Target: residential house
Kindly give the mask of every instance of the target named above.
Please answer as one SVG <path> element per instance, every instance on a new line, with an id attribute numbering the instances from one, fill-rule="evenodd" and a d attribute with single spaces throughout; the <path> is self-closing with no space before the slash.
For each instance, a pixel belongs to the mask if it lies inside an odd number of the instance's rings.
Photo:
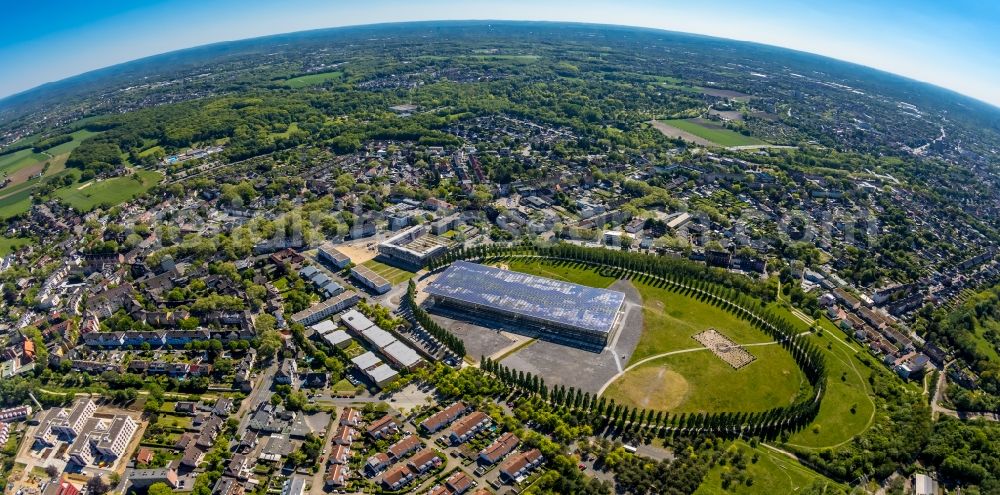
<path id="1" fill-rule="evenodd" d="M 407 464 L 416 474 L 423 474 L 429 470 L 441 464 L 442 460 L 434 450 L 430 448 L 425 448 L 411 457 L 407 463 Z"/>
<path id="2" fill-rule="evenodd" d="M 393 461 L 397 461 L 420 448 L 422 444 L 419 438 L 414 435 L 408 435 L 390 446 L 387 450 L 389 456 Z"/>
<path id="3" fill-rule="evenodd" d="M 340 463 L 342 464 L 331 464 L 328 469 L 325 478 L 325 485 L 330 488 L 337 488 L 345 486 L 347 481 L 348 469 L 347 465 Z"/>
<path id="4" fill-rule="evenodd" d="M 476 411 L 457 421 L 448 433 L 449 442 L 453 445 L 459 445 L 469 440 L 477 433 L 491 424 L 491 420 L 489 416 L 480 411 Z"/>
<path id="5" fill-rule="evenodd" d="M 387 453 L 380 452 L 371 456 L 367 459 L 365 467 L 371 473 L 377 473 L 383 470 L 393 463 Z"/>
<path id="6" fill-rule="evenodd" d="M 344 426 L 357 427 L 361 421 L 361 413 L 356 409 L 350 407 L 346 407 L 342 412 L 339 421 L 339 425 Z"/>
<path id="7" fill-rule="evenodd" d="M 387 471 L 383 476 L 381 482 L 384 487 L 389 490 L 397 491 L 409 484 L 415 479 L 416 473 L 413 472 L 407 464 L 400 464 Z"/>
<path id="8" fill-rule="evenodd" d="M 438 431 L 448 425 L 466 412 L 469 408 L 464 402 L 458 401 L 448 406 L 442 410 L 430 416 L 420 423 L 420 427 L 430 434 Z"/>
<path id="9" fill-rule="evenodd" d="M 386 414 L 386 415 L 370 424 L 367 429 L 367 434 L 376 440 L 384 438 L 398 432 L 398 425 L 392 414 Z"/>
<path id="10" fill-rule="evenodd" d="M 459 470 L 453 474 L 445 481 L 445 485 L 453 495 L 460 495 L 472 488 L 475 484 L 474 480 L 469 475 L 463 471 Z"/>
<path id="11" fill-rule="evenodd" d="M 500 476 L 510 482 L 517 483 L 524 479 L 529 473 L 543 462 L 544 458 L 539 449 L 533 449 L 529 451 L 514 455 L 509 458 L 500 465 Z"/>
<path id="12" fill-rule="evenodd" d="M 496 463 L 510 453 L 518 445 L 519 441 L 517 436 L 510 432 L 506 432 L 479 453 L 479 460 L 483 463 L 490 465 Z"/>

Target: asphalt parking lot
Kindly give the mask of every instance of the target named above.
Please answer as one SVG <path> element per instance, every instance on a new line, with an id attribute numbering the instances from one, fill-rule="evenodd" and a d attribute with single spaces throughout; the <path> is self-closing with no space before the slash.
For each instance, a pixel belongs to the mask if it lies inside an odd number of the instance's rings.
<path id="1" fill-rule="evenodd" d="M 503 364 L 516 370 L 530 372 L 545 378 L 546 384 L 551 386 L 556 384 L 579 389 L 586 392 L 596 393 L 609 380 L 620 372 L 615 357 L 616 352 L 623 367 L 637 345 L 643 329 L 641 298 L 630 282 L 620 280 L 611 285 L 611 289 L 623 291 L 626 295 L 626 313 L 619 325 L 618 335 L 612 338 L 613 348 L 605 348 L 600 354 L 561 344 L 541 340 L 521 349 L 501 361 Z"/>
<path id="2" fill-rule="evenodd" d="M 514 341 L 500 333 L 502 326 L 494 325 L 487 321 L 473 320 L 466 315 L 459 315 L 452 313 L 445 313 L 436 307 L 430 312 L 433 319 L 463 341 L 468 356 L 478 362 L 483 355 L 490 356 L 511 345 Z"/>

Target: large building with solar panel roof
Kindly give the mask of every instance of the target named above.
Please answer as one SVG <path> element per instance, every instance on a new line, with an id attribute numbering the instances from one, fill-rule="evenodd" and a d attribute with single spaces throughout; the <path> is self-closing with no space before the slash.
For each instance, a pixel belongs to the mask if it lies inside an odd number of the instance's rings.
<path id="1" fill-rule="evenodd" d="M 425 289 L 435 304 L 478 315 L 487 314 L 491 317 L 540 331 L 558 341 L 590 347 L 602 347 L 607 344 L 623 312 L 625 296 L 622 292 L 585 286 L 458 260 L 443 272 Z"/>

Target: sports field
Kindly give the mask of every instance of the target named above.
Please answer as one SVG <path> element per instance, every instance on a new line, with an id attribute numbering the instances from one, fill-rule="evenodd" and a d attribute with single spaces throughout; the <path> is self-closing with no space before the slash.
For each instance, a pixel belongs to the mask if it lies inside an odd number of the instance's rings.
<path id="1" fill-rule="evenodd" d="M 726 128 L 719 123 L 713 121 L 702 119 L 671 119 L 662 121 L 663 123 L 711 142 L 723 147 L 768 144 L 760 139 L 744 135 Z"/>
<path id="2" fill-rule="evenodd" d="M 754 448 L 742 441 L 736 441 L 729 447 L 730 451 L 743 452 L 746 467 L 744 473 L 751 480 L 749 485 L 745 482 L 733 482 L 723 489 L 723 475 L 734 470 L 730 463 L 724 465 L 718 464 L 711 469 L 695 492 L 695 495 L 735 494 L 788 494 L 802 492 L 807 488 L 815 486 L 819 490 L 809 493 L 830 493 L 835 491 L 826 491 L 826 489 L 836 487 L 843 490 L 843 486 L 803 466 L 791 458 L 762 446 Z M 755 453 L 758 457 L 757 462 L 751 462 Z"/>
<path id="3" fill-rule="evenodd" d="M 82 211 L 89 211 L 100 205 L 107 206 L 114 206 L 134 198 L 159 183 L 164 176 L 156 171 L 138 170 L 131 175 L 109 179 L 75 184 L 55 191 L 55 195 L 77 210 Z"/>
<path id="4" fill-rule="evenodd" d="M 634 285 L 642 297 L 644 326 L 638 346 L 626 364 L 626 371 L 607 386 L 603 395 L 620 403 L 645 408 L 678 412 L 715 411 L 762 411 L 780 404 L 790 404 L 798 394 L 809 390 L 808 383 L 791 356 L 768 336 L 745 321 L 722 309 L 663 287 L 633 280 Z M 615 279 L 611 274 L 580 265 L 561 262 L 513 260 L 508 263 L 510 269 L 594 287 L 608 287 Z M 691 337 L 712 327 L 737 344 L 752 344 L 745 348 L 757 359 L 738 371 Z"/>
<path id="5" fill-rule="evenodd" d="M 334 71 L 332 72 L 325 72 L 305 75 L 285 80 L 285 85 L 292 88 L 296 89 L 313 85 L 317 85 L 330 80 L 340 80 L 343 75 L 343 71 Z"/>
<path id="6" fill-rule="evenodd" d="M 373 259 L 365 262 L 361 265 L 367 267 L 390 282 L 393 286 L 406 281 L 415 275 L 415 273 L 382 263 Z"/>

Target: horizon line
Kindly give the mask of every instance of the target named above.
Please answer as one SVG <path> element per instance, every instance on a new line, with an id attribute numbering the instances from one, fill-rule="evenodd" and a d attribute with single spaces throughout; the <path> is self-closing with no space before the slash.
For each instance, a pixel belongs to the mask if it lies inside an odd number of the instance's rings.
<path id="1" fill-rule="evenodd" d="M 76 78 L 158 57 L 212 46 L 244 42 L 297 34 L 371 27 L 419 24 L 472 23 L 545 24 L 558 24 L 653 31 L 747 44 L 784 50 L 830 60 L 883 73 L 957 95 L 988 106 L 1000 112 L 1000 103 L 994 103 L 969 94 L 928 81 L 877 67 L 832 56 L 791 47 L 738 38 L 731 38 L 694 32 L 676 30 L 650 26 L 563 20 L 532 20 L 475 18 L 465 19 L 446 19 L 391 21 L 357 24 L 349 24 L 267 34 L 242 38 L 228 39 L 193 45 L 147 55 L 91 69 L 58 79 L 48 81 L 20 91 L 0 96 L 0 107 L 9 100 L 55 84 L 69 81 Z"/>

